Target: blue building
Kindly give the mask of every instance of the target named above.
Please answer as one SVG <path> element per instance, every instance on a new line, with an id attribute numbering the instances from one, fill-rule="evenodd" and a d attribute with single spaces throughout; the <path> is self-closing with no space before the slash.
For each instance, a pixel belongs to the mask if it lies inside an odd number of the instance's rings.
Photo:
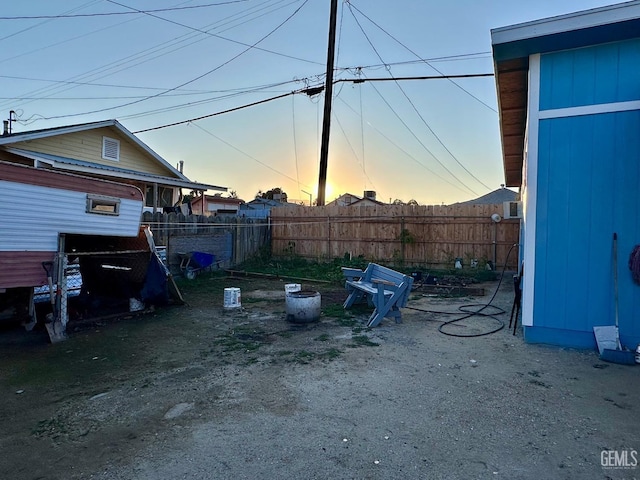
<path id="1" fill-rule="evenodd" d="M 619 328 L 622 344 L 634 349 L 640 341 L 640 285 L 634 282 L 628 265 L 629 257 L 636 244 L 640 244 L 640 0 L 491 30 L 498 98 L 506 186 L 520 188 L 523 204 L 521 255 L 523 266 L 522 321 L 525 341 L 583 348 L 596 348 L 593 326 L 615 324 L 613 235 L 617 234 L 618 242 Z"/>

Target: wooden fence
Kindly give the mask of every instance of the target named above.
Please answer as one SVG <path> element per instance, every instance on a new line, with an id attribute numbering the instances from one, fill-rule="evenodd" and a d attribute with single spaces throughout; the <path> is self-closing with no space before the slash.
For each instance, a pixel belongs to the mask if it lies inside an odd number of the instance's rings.
<path id="1" fill-rule="evenodd" d="M 362 256 L 367 260 L 389 264 L 438 268 L 452 268 L 456 258 L 462 259 L 463 266 L 469 266 L 472 259 L 477 259 L 481 268 L 489 261 L 501 269 L 506 263 L 509 270 L 517 269 L 519 255 L 518 248 L 512 246 L 519 243 L 520 224 L 518 219 L 503 220 L 497 223 L 491 220 L 491 214 L 503 215 L 503 205 L 488 205 L 418 206 L 399 205 L 328 207 L 296 207 L 276 208 L 271 211 L 271 229 L 272 255 L 277 256 L 294 255 L 315 260 Z"/>
<path id="2" fill-rule="evenodd" d="M 175 272 L 179 269 L 181 259 L 180 254 L 196 251 L 212 254 L 216 256 L 216 262 L 219 267 L 230 267 L 241 263 L 253 256 L 262 248 L 269 244 L 269 226 L 266 220 L 255 219 L 232 216 L 210 216 L 155 213 L 144 212 L 141 224 L 150 225 L 155 244 L 159 246 L 166 246 L 167 252 L 167 261 L 171 270 Z"/>

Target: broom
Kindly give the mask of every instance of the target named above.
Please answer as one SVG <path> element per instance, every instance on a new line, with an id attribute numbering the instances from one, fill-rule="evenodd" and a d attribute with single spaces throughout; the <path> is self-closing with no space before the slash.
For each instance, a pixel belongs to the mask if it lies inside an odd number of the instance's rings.
<path id="1" fill-rule="evenodd" d="M 621 364 L 635 364 L 635 352 L 623 348 L 620 343 L 619 334 L 618 305 L 618 285 L 617 262 L 617 233 L 613 233 L 613 252 L 614 274 L 614 297 L 615 319 L 615 326 L 594 327 L 594 332 L 600 353 L 600 358 L 605 361 Z"/>

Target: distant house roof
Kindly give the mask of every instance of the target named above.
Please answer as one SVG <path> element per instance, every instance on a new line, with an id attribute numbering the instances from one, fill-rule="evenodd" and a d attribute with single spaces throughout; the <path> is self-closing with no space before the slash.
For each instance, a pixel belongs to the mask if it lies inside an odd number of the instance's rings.
<path id="1" fill-rule="evenodd" d="M 192 205 L 201 202 L 204 196 L 205 201 L 210 202 L 214 202 L 228 204 L 232 204 L 239 205 L 245 203 L 243 199 L 231 197 L 223 197 L 220 195 L 205 195 L 203 196 L 198 196 L 192 201 Z"/>
<path id="2" fill-rule="evenodd" d="M 293 206 L 301 206 L 295 203 L 282 202 L 275 200 L 258 197 L 252 200 L 241 205 L 241 209 L 268 209 L 276 207 Z"/>
<path id="3" fill-rule="evenodd" d="M 518 193 L 512 190 L 505 188 L 500 188 L 478 198 L 462 202 L 458 202 L 457 205 L 475 205 L 500 204 L 504 202 L 511 201 L 516 201 L 520 195 Z"/>
<path id="4" fill-rule="evenodd" d="M 350 205 L 356 201 L 360 200 L 362 197 L 348 193 L 344 193 L 337 197 L 332 201 L 328 203 L 328 205 L 339 206 L 343 206 Z"/>
<path id="5" fill-rule="evenodd" d="M 366 206 L 381 205 L 385 205 L 385 203 L 374 199 L 365 197 L 366 198 L 361 198 L 351 203 L 349 206 Z"/>

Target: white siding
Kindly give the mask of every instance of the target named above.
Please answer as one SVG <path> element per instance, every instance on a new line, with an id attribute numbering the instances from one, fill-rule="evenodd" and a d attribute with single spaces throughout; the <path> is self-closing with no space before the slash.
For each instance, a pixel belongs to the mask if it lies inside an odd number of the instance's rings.
<path id="1" fill-rule="evenodd" d="M 120 199 L 120 214 L 116 216 L 85 213 L 87 193 L 4 181 L 0 181 L 0 204 L 3 210 L 0 216 L 0 251 L 57 251 L 58 233 L 134 237 L 138 235 L 143 202 L 127 199 Z"/>

